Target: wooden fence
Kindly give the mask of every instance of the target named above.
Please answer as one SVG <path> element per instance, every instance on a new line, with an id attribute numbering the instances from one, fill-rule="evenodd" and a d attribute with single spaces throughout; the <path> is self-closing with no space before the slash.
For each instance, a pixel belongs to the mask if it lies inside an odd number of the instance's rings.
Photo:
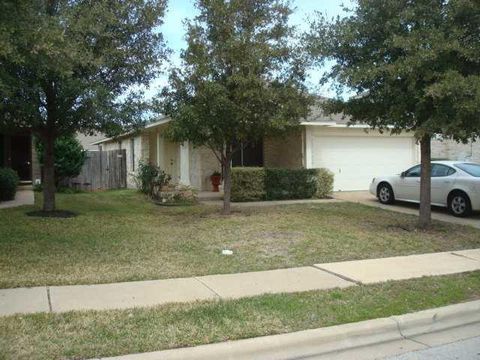
<path id="1" fill-rule="evenodd" d="M 127 188 L 127 182 L 126 155 L 126 150 L 112 150 L 108 151 L 87 151 L 87 157 L 79 176 L 73 178 L 68 181 L 70 187 L 83 190 L 88 190 L 92 191 L 105 189 L 112 189 Z"/>

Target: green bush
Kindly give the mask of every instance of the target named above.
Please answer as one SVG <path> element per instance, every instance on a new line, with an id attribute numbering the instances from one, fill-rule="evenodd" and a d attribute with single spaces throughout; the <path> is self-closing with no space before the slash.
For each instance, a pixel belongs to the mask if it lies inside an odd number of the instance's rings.
<path id="1" fill-rule="evenodd" d="M 15 171 L 9 168 L 0 168 L 0 201 L 5 201 L 14 200 L 16 192 L 19 181 L 19 177 Z"/>
<path id="2" fill-rule="evenodd" d="M 252 168 L 234 168 L 232 171 L 232 201 L 248 201 L 271 200 L 305 199 L 316 198 L 326 198 L 332 193 L 333 187 L 333 174 L 329 171 L 325 169 L 286 169 Z"/>
<path id="3" fill-rule="evenodd" d="M 138 189 L 143 193 L 152 197 L 153 197 L 156 188 L 162 189 L 161 188 L 169 183 L 172 177 L 156 166 L 148 163 L 140 162 L 140 163 L 134 177 L 134 179 Z"/>
<path id="4" fill-rule="evenodd" d="M 329 197 L 332 194 L 333 190 L 334 178 L 334 174 L 327 169 L 321 168 L 317 170 L 317 175 L 316 173 L 317 183 L 317 191 L 316 189 L 315 197 L 320 199 Z"/>
<path id="5" fill-rule="evenodd" d="M 54 166 L 55 168 L 55 178 L 56 186 L 59 187 L 64 180 L 78 176 L 80 173 L 87 155 L 80 142 L 73 136 L 65 136 L 57 138 L 54 145 L 55 162 Z M 43 165 L 44 161 L 43 157 L 44 147 L 43 143 L 37 138 L 35 145 L 38 159 L 40 164 Z"/>
<path id="6" fill-rule="evenodd" d="M 232 168 L 232 189 L 231 198 L 233 202 L 253 201 L 264 200 L 266 195 L 265 190 L 265 173 L 264 168 L 255 168 L 251 167 L 241 168 Z"/>
<path id="7" fill-rule="evenodd" d="M 317 169 L 268 169 L 267 167 L 265 180 L 266 198 L 268 200 L 306 199 L 313 198 L 317 190 L 317 177 L 316 179 Z"/>

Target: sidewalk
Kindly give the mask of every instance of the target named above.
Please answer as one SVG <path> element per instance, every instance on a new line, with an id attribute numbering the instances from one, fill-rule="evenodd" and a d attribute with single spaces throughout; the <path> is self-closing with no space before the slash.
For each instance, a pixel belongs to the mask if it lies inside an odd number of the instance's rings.
<path id="1" fill-rule="evenodd" d="M 11 201 L 0 202 L 0 209 L 17 207 L 19 206 L 30 205 L 34 205 L 34 193 L 32 189 L 19 189 L 16 194 L 15 199 Z"/>
<path id="2" fill-rule="evenodd" d="M 76 310 L 95 310 L 122 309 L 155 305 L 217 299 L 232 299 L 260 295 L 266 293 L 284 293 L 332 289 L 386 281 L 459 273 L 480 270 L 480 249 L 364 260 L 322 264 L 306 267 L 234 274 L 214 275 L 187 278 L 90 285 L 81 285 L 4 289 L 0 290 L 0 317 L 17 313 L 62 312 Z"/>

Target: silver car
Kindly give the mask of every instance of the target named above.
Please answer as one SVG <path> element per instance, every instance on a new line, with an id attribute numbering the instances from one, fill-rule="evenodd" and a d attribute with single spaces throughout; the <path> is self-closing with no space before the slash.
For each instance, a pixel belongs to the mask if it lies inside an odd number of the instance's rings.
<path id="1" fill-rule="evenodd" d="M 436 206 L 447 207 L 451 214 L 460 217 L 465 217 L 471 214 L 473 211 L 480 210 L 480 164 L 468 162 L 454 161 L 433 161 L 431 171 L 431 204 Z M 398 175 L 386 176 L 378 177 L 374 178 L 370 186 L 370 192 L 378 198 L 381 203 L 386 204 L 391 204 L 396 200 L 418 203 L 420 200 L 420 174 L 421 170 L 420 165 L 416 165 Z"/>

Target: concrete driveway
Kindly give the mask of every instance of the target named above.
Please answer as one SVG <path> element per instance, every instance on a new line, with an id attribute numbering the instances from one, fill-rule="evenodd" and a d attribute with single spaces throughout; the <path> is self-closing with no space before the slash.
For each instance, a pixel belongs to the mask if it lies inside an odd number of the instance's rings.
<path id="1" fill-rule="evenodd" d="M 372 195 L 367 191 L 353 191 L 351 192 L 334 192 L 334 198 L 341 200 L 354 202 L 402 213 L 418 215 L 418 204 L 396 201 L 394 205 L 383 205 Z M 433 207 L 432 210 L 432 219 L 458 224 L 472 226 L 480 229 L 480 213 L 476 212 L 470 218 L 458 218 L 449 214 L 447 210 L 443 208 Z"/>

